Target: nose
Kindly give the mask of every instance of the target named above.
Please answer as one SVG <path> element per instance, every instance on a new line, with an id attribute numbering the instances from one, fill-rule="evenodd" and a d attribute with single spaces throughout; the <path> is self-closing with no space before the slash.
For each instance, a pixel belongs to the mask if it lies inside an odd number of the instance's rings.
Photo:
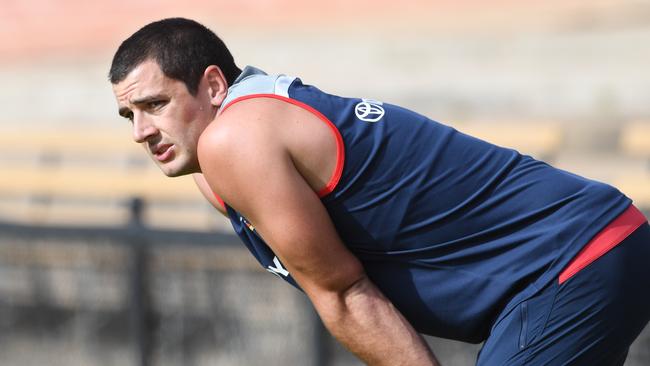
<path id="1" fill-rule="evenodd" d="M 156 135 L 158 132 L 157 128 L 154 126 L 151 120 L 140 113 L 135 113 L 133 117 L 133 138 L 135 142 L 140 143 L 146 142 L 150 137 Z"/>

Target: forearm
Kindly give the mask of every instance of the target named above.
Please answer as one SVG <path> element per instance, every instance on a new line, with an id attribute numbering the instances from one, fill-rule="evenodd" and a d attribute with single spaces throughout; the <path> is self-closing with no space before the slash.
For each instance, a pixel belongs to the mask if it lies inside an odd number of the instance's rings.
<path id="1" fill-rule="evenodd" d="M 332 334 L 346 347 L 369 365 L 425 365 L 438 366 L 439 364 L 423 339 L 402 315 L 371 281 L 364 277 L 343 294 L 320 296 L 315 296 L 312 300 L 323 321 Z"/>

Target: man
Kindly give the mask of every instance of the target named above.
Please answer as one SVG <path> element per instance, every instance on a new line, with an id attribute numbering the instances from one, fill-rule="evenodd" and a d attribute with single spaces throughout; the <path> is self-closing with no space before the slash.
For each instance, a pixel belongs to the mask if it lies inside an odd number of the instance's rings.
<path id="1" fill-rule="evenodd" d="M 374 100 L 343 98 L 327 94 L 290 76 L 270 76 L 251 66 L 240 71 L 223 42 L 204 26 L 186 19 L 167 19 L 147 25 L 123 42 L 114 56 L 110 76 L 121 114 L 133 123 L 133 140 L 142 144 L 167 177 L 192 173 L 200 189 L 216 208 L 229 217 L 238 235 L 266 269 L 305 291 L 327 327 L 336 338 L 369 365 L 437 365 L 437 361 L 418 332 L 470 342 L 486 341 L 476 363 L 480 365 L 623 365 L 629 346 L 650 318 L 650 226 L 628 198 L 610 186 L 563 172 L 515 151 L 491 145 L 402 108 Z"/>

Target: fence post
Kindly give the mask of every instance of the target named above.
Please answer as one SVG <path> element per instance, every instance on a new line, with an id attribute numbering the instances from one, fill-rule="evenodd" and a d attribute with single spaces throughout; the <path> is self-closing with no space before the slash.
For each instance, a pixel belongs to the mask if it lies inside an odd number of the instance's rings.
<path id="1" fill-rule="evenodd" d="M 317 312 L 310 306 L 312 315 L 313 333 L 313 344 L 315 356 L 314 359 L 314 366 L 330 366 L 329 342 L 331 337 L 321 320 Z"/>
<path id="2" fill-rule="evenodd" d="M 148 245 L 144 226 L 142 222 L 142 213 L 144 206 L 143 199 L 135 198 L 130 201 L 130 210 L 131 216 L 128 224 L 129 238 L 129 272 L 129 281 L 130 301 L 129 316 L 131 336 L 134 351 L 136 355 L 136 366 L 150 366 L 153 341 L 153 316 L 151 312 L 148 277 L 149 273 L 148 268 L 149 261 L 148 254 Z"/>

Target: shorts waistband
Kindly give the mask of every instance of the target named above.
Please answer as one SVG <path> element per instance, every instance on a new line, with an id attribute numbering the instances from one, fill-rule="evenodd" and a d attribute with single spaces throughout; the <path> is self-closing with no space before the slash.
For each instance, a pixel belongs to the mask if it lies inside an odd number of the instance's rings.
<path id="1" fill-rule="evenodd" d="M 559 274 L 559 284 L 563 283 L 623 241 L 628 236 L 644 223 L 648 220 L 645 217 L 634 205 L 630 205 L 627 209 L 611 222 L 602 230 L 577 254 L 563 271 Z"/>

